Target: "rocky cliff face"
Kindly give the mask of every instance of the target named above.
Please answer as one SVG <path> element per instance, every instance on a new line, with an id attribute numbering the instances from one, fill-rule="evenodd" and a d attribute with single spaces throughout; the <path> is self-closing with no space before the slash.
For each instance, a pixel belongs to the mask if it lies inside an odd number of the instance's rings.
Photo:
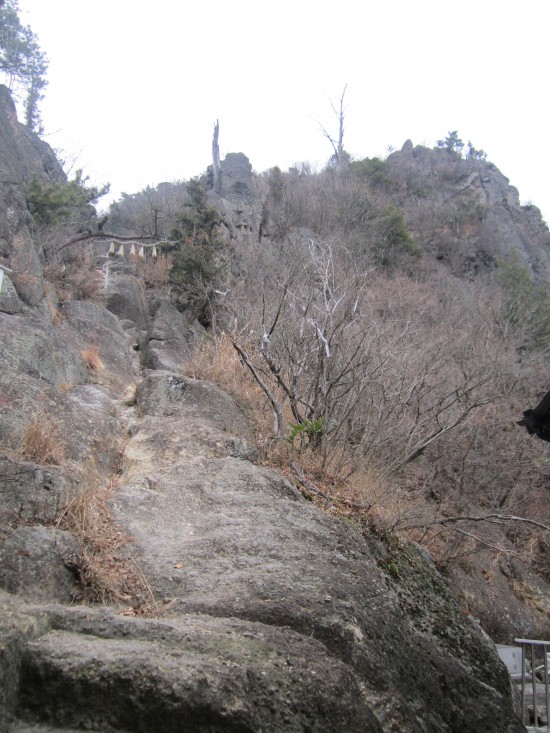
<path id="1" fill-rule="evenodd" d="M 258 465 L 249 424 L 237 404 L 219 388 L 186 375 L 186 363 L 201 328 L 188 324 L 162 291 L 147 294 L 140 279 L 120 272 L 91 301 L 68 300 L 58 308 L 40 306 L 43 285 L 40 247 L 33 240 L 23 194 L 26 177 L 48 152 L 16 123 L 4 99 L 0 153 L 0 202 L 8 213 L 2 227 L 2 260 L 12 269 L 17 295 L 3 282 L 0 323 L 0 730 L 13 731 L 216 731 L 507 732 L 524 730 L 512 711 L 509 679 L 490 640 L 457 606 L 439 574 L 421 550 L 385 541 L 316 507 L 277 472 Z M 38 151 L 32 166 L 26 168 L 30 149 Z M 101 593 L 109 579 L 112 593 Z"/>
<path id="2" fill-rule="evenodd" d="M 28 305 L 37 305 L 43 297 L 43 254 L 41 245 L 32 234 L 33 223 L 26 204 L 25 193 L 33 174 L 47 181 L 64 180 L 64 174 L 52 150 L 24 125 L 18 122 L 15 106 L 6 86 L 0 85 L 0 194 L 0 265 L 10 268 L 8 272 L 19 297 Z"/>
<path id="3" fill-rule="evenodd" d="M 389 172 L 399 206 L 405 211 L 407 223 L 421 241 L 428 241 L 428 246 L 434 253 L 461 274 L 475 275 L 494 265 L 496 260 L 515 250 L 521 264 L 530 270 L 534 278 L 540 282 L 550 283 L 550 233 L 537 208 L 533 205 L 521 206 L 517 189 L 510 185 L 509 181 L 492 163 L 474 159 L 465 159 L 445 149 L 430 149 L 412 144 L 409 139 L 401 149 L 388 157 Z"/>

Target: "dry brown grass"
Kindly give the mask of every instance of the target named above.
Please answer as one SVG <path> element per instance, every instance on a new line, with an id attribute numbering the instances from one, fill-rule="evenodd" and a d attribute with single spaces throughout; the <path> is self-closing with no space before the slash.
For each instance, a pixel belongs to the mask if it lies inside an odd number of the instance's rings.
<path id="1" fill-rule="evenodd" d="M 114 603 L 120 606 L 123 613 L 127 615 L 158 615 L 163 607 L 156 599 L 144 576 L 125 549 L 132 538 L 114 522 L 108 502 L 117 486 L 114 478 L 106 487 L 99 489 L 91 480 L 83 491 L 73 498 L 60 515 L 57 526 L 70 532 L 79 540 L 80 550 L 79 555 L 70 559 L 70 566 L 78 581 L 80 592 L 79 600 L 92 603 Z"/>
<path id="2" fill-rule="evenodd" d="M 86 349 L 81 350 L 80 354 L 88 369 L 92 372 L 96 373 L 101 371 L 105 369 L 104 364 L 99 354 L 99 350 L 97 346 L 92 346 Z"/>
<path id="3" fill-rule="evenodd" d="M 271 411 L 264 393 L 253 379 L 248 369 L 242 362 L 227 334 L 222 334 L 206 339 L 195 345 L 192 357 L 186 364 L 186 374 L 194 378 L 212 382 L 221 387 L 231 395 L 245 412 L 253 427 L 259 450 L 273 443 Z"/>
<path id="4" fill-rule="evenodd" d="M 64 448 L 59 425 L 49 416 L 43 412 L 38 412 L 31 419 L 25 431 L 20 445 L 16 452 L 20 458 L 42 465 L 59 465 L 63 462 L 65 457 Z"/>

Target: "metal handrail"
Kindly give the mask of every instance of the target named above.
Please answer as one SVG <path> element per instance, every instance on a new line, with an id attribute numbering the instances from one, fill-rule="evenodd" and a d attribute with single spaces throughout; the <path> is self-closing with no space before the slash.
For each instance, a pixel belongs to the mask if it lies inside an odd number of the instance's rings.
<path id="1" fill-rule="evenodd" d="M 525 639 L 515 639 L 516 643 L 521 646 L 522 651 L 521 698 L 521 715 L 522 723 L 531 731 L 550 731 L 550 641 L 545 641 Z M 527 690 L 531 687 L 533 704 L 532 709 L 532 721 L 527 702 Z M 540 697 L 539 690 L 544 684 L 544 705 L 539 705 Z M 545 708 L 545 725 L 543 719 L 540 713 L 540 707 Z M 528 658 L 531 669 L 529 674 L 527 667 Z M 542 679 L 537 679 L 537 673 L 541 673 Z"/>

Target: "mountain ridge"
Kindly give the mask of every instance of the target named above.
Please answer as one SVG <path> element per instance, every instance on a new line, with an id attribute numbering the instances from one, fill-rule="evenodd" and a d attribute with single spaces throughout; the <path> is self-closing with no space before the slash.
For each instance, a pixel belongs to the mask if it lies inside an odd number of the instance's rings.
<path id="1" fill-rule="evenodd" d="M 492 643 L 470 614 L 475 602 L 464 595 L 458 603 L 425 550 L 400 539 L 385 522 L 385 510 L 359 496 L 360 514 L 344 513 L 334 486 L 326 487 L 313 471 L 297 480 L 266 464 L 270 444 L 286 446 L 308 471 L 323 431 L 287 412 L 298 429 L 293 444 L 266 435 L 244 393 L 269 417 L 266 395 L 241 375 L 277 344 L 277 303 L 286 338 L 299 320 L 277 288 L 285 253 L 292 247 L 301 259 L 299 297 L 311 286 L 309 318 L 315 323 L 320 281 L 326 286 L 322 299 L 338 303 L 340 283 L 324 280 L 318 265 L 337 230 L 359 246 L 357 259 L 380 277 L 345 281 L 345 285 L 368 284 L 364 322 L 380 326 L 387 313 L 407 315 L 420 291 L 399 272 L 386 282 L 385 267 L 414 267 L 420 256 L 400 217 L 371 182 L 357 213 L 355 195 L 362 190 L 361 176 L 344 183 L 328 171 L 323 179 L 298 171 L 255 178 L 241 153 L 221 164 L 230 184 L 217 195 L 204 186 L 184 192 L 157 232 L 159 208 L 130 212 L 142 229 L 129 227 L 121 204 L 118 225 L 131 235 L 167 234 L 174 223 L 190 250 L 208 258 L 197 279 L 167 276 L 168 248 L 156 260 L 141 258 L 128 244 L 122 256 L 109 254 L 109 240 L 84 240 L 62 250 L 75 223 L 40 229 L 29 210 L 25 196 L 33 171 L 45 175 L 44 182 L 63 180 L 43 167 L 49 150 L 34 140 L 30 159 L 8 105 L 0 106 L 0 155 L 9 148 L 9 164 L 0 159 L 0 206 L 13 212 L 3 224 L 0 255 L 7 268 L 0 294 L 0 415 L 2 515 L 0 529 L 1 678 L 0 723 L 6 730 L 232 730 L 509 731 L 524 730 L 514 712 L 509 679 Z M 512 611 L 495 609 L 505 637 L 524 624 L 533 632 L 544 629 L 544 615 L 516 602 Z M 217 369 L 247 385 L 239 400 L 197 373 Z M 343 441 L 357 456 L 370 427 L 356 421 Z M 216 328 L 228 328 L 232 318 L 240 327 L 230 333 L 244 355 L 240 362 L 228 340 L 216 340 Z M 533 578 L 519 560 L 509 573 L 526 588 Z M 337 346 L 305 320 L 322 353 Z M 265 306 L 259 325 L 271 317 L 269 334 L 257 333 L 255 298 Z M 260 374 L 284 377 L 275 362 Z M 548 599 L 548 588 L 540 577 L 540 600 Z M 426 463 L 433 460 L 426 445 L 419 454 Z M 380 337 L 372 351 L 375 356 L 384 345 Z M 393 295 L 388 283 L 401 284 Z"/>

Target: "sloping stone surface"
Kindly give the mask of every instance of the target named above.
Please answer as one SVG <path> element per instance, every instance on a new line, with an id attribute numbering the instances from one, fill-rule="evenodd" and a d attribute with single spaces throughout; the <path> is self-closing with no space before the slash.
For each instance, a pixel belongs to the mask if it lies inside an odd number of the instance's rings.
<path id="1" fill-rule="evenodd" d="M 82 337 L 88 348 L 95 348 L 102 362 L 107 369 L 108 381 L 114 386 L 122 387 L 132 382 L 135 376 L 135 364 L 129 346 L 130 340 L 121 325 L 119 318 L 102 305 L 88 301 L 70 301 L 63 304 L 63 314 L 69 323 Z"/>
<path id="2" fill-rule="evenodd" d="M 247 421 L 230 398 L 215 386 L 167 372 L 146 372 L 134 407 L 126 410 L 131 436 L 125 453 L 124 470 L 112 504 L 117 522 L 134 537 L 129 549 L 160 603 L 165 603 L 165 618 L 153 620 L 117 616 L 107 609 L 31 605 L 0 591 L 0 657 L 4 686 L 4 729 L 12 731 L 172 731 L 403 731 L 510 732 L 523 730 L 512 713 L 507 677 L 491 643 L 456 608 L 438 575 L 418 552 L 394 552 L 309 504 L 293 486 L 274 471 L 253 465 Z M 397 567 L 398 584 L 383 567 Z"/>
<path id="3" fill-rule="evenodd" d="M 113 502 L 116 518 L 134 538 L 134 549 L 150 586 L 170 607 L 172 614 L 205 614 L 219 618 L 238 618 L 297 633 L 321 642 L 336 665 L 346 664 L 364 690 L 365 716 L 375 714 L 383 730 L 424 731 L 520 730 L 512 716 L 505 673 L 480 631 L 457 613 L 443 584 L 437 589 L 425 615 L 438 620 L 428 627 L 410 621 L 408 603 L 400 599 L 387 575 L 379 570 L 376 552 L 356 531 L 309 504 L 298 491 L 278 474 L 231 455 L 230 424 L 238 435 L 244 419 L 211 386 L 166 373 L 150 373 L 137 391 L 137 410 L 141 418 L 126 449 L 127 468 Z M 423 567 L 425 584 L 434 586 L 436 574 L 418 555 L 405 563 L 411 574 Z M 454 643 L 446 643 L 446 625 Z"/>
<path id="4" fill-rule="evenodd" d="M 145 329 L 149 322 L 149 315 L 145 292 L 142 282 L 132 275 L 115 274 L 111 276 L 101 295 L 102 300 L 106 308 L 121 319 L 131 321 L 140 329 Z"/>

